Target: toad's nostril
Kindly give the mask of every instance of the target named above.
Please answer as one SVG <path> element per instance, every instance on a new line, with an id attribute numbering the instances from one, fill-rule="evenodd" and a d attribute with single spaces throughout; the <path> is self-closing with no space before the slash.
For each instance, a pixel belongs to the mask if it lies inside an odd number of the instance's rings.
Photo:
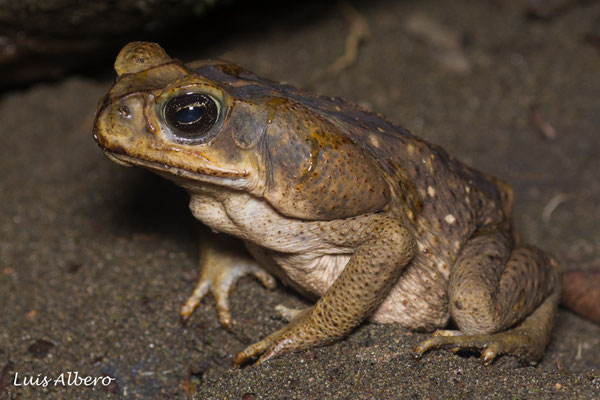
<path id="1" fill-rule="evenodd" d="M 131 116 L 131 112 L 128 106 L 119 106 L 118 109 L 119 114 L 124 118 L 129 119 Z"/>

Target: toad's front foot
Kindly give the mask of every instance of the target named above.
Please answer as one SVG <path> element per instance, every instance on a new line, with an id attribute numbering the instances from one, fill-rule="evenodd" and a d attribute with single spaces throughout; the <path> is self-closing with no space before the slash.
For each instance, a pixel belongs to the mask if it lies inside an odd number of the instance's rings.
<path id="1" fill-rule="evenodd" d="M 283 354 L 307 349 L 328 344 L 334 341 L 337 337 L 329 335 L 318 326 L 312 318 L 314 307 L 310 307 L 297 313 L 292 321 L 283 328 L 271 334 L 264 339 L 248 347 L 234 358 L 234 364 L 238 366 L 243 364 L 259 356 L 257 363 L 261 363 L 276 356 Z"/>
<path id="2" fill-rule="evenodd" d="M 233 327 L 233 322 L 230 311 L 229 298 L 230 291 L 238 279 L 246 275 L 252 275 L 259 279 L 266 288 L 273 289 L 277 284 L 272 276 L 262 269 L 250 258 L 241 254 L 230 248 L 225 250 L 221 247 L 215 246 L 203 246 L 201 256 L 202 271 L 192 294 L 180 310 L 180 315 L 184 323 L 188 319 L 203 297 L 210 291 L 215 299 L 217 312 L 220 324 L 230 331 Z"/>

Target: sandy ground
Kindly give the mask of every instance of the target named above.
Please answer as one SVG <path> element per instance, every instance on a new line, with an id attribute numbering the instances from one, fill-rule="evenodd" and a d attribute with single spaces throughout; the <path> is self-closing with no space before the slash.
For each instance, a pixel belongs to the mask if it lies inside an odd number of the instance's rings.
<path id="1" fill-rule="evenodd" d="M 104 157 L 92 139 L 91 127 L 97 102 L 110 85 L 110 78 L 74 76 L 53 84 L 43 84 L 1 95 L 0 102 L 0 378 L 0 398 L 222 398 L 226 399 L 499 398 L 600 398 L 600 327 L 562 309 L 546 355 L 536 367 L 517 367 L 506 358 L 484 368 L 474 355 L 457 355 L 442 351 L 429 353 L 420 361 L 412 361 L 409 351 L 427 334 L 405 332 L 394 326 L 361 325 L 348 339 L 331 346 L 281 357 L 263 365 L 232 369 L 232 355 L 285 323 L 274 315 L 275 305 L 300 306 L 308 303 L 282 287 L 269 292 L 252 279 L 242 279 L 231 299 L 236 328 L 232 334 L 218 326 L 212 298 L 204 301 L 186 327 L 179 324 L 178 309 L 193 287 L 201 228 L 187 211 L 187 196 L 182 190 L 142 170 L 119 168 Z M 568 8 L 547 20 L 526 20 L 521 2 L 432 2 L 373 2 L 355 9 L 358 15 L 336 6 L 320 11 L 296 11 L 256 25 L 251 33 L 232 34 L 207 46 L 179 46 L 169 52 L 186 60 L 207 57 L 227 58 L 270 78 L 287 81 L 321 93 L 345 97 L 386 115 L 477 168 L 510 181 L 516 190 L 515 222 L 523 240 L 555 252 L 566 269 L 600 269 L 600 133 L 600 52 L 591 39 L 598 34 L 599 2 Z M 83 376 L 117 378 L 110 386 L 13 385 L 26 377 L 56 379 L 70 371 Z M 362 20 L 370 32 L 350 66 L 337 72 L 328 69 L 344 52 L 346 37 L 363 32 Z M 107 73 L 113 60 L 106 60 Z"/>

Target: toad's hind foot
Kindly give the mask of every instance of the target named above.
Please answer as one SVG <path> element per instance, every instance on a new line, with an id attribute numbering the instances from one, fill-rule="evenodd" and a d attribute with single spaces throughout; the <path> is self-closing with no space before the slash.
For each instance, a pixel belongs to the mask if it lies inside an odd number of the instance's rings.
<path id="1" fill-rule="evenodd" d="M 495 357 L 501 354 L 518 354 L 522 353 L 522 348 L 529 340 L 523 338 L 520 333 L 514 330 L 510 330 L 500 333 L 494 334 L 472 335 L 457 335 L 447 336 L 436 331 L 432 337 L 419 344 L 414 350 L 414 356 L 417 360 L 426 352 L 432 349 L 447 348 L 454 352 L 461 350 L 482 350 L 480 358 L 484 365 L 488 365 Z"/>
<path id="2" fill-rule="evenodd" d="M 523 322 L 512 329 L 496 333 L 471 335 L 462 333 L 458 331 L 449 331 L 441 330 L 434 333 L 432 337 L 419 344 L 414 350 L 414 357 L 418 359 L 426 352 L 433 349 L 445 348 L 453 351 L 464 350 L 482 350 L 480 358 L 484 365 L 488 365 L 497 356 L 503 354 L 515 356 L 522 362 L 534 363 L 541 357 L 548 342 L 550 330 L 553 322 L 558 298 L 558 294 L 554 294 L 549 297 L 529 316 Z"/>

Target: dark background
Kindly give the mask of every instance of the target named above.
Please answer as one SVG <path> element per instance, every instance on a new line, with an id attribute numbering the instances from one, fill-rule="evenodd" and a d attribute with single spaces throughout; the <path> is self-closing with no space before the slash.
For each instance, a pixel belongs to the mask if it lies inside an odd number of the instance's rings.
<path id="1" fill-rule="evenodd" d="M 232 313 L 237 324 L 233 334 L 218 326 L 212 298 L 204 300 L 186 327 L 179 324 L 178 309 L 192 290 L 197 267 L 197 241 L 203 230 L 187 210 L 187 196 L 182 190 L 142 170 L 121 168 L 105 158 L 90 135 L 97 101 L 111 87 L 113 58 L 128 40 L 157 40 L 172 56 L 186 60 L 215 57 L 231 60 L 265 77 L 289 82 L 322 94 L 341 96 L 384 114 L 475 167 L 511 182 L 516 192 L 515 222 L 523 240 L 554 252 L 566 269 L 600 270 L 600 132 L 600 3 L 589 1 L 379 1 L 324 4 L 314 1 L 295 4 L 257 1 L 200 2 L 144 1 L 131 2 L 0 1 L 0 82 L 4 90 L 0 98 L 0 390 L 0 398 L 165 398 L 180 397 L 248 399 L 369 398 L 598 398 L 600 394 L 600 327 L 562 309 L 547 352 L 537 367 L 519 367 L 502 359 L 485 368 L 473 355 L 456 355 L 442 351 L 428 353 L 418 363 L 410 358 L 411 350 L 427 334 L 405 332 L 394 326 L 362 325 L 347 339 L 332 346 L 284 356 L 263 365 L 232 369 L 232 355 L 284 324 L 274 313 L 275 305 L 302 306 L 305 300 L 281 287 L 270 293 L 250 278 L 241 280 L 232 297 Z M 109 375 L 118 378 L 109 388 L 13 387 L 14 374 L 55 377 L 68 370 L 91 376 Z M 346 51 L 346 40 L 362 38 L 346 68 L 331 68 Z"/>

